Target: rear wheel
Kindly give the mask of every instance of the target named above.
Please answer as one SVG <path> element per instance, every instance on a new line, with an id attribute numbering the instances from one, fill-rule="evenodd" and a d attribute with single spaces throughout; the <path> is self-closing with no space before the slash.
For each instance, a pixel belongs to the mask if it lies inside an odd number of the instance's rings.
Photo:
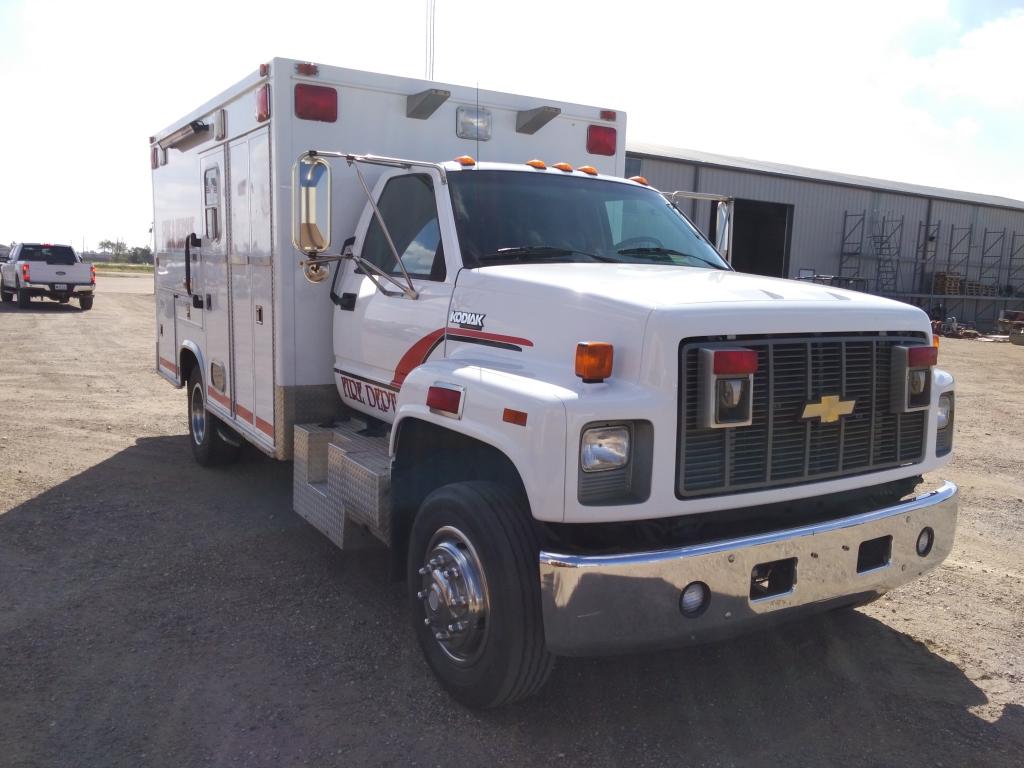
<path id="1" fill-rule="evenodd" d="M 226 464 L 236 460 L 240 451 L 240 445 L 227 442 L 220 432 L 230 429 L 206 409 L 206 393 L 201 374 L 194 370 L 188 381 L 187 395 L 190 440 L 195 461 L 202 466 L 208 467 Z"/>
<path id="2" fill-rule="evenodd" d="M 30 295 L 27 290 L 19 288 L 17 291 L 17 304 L 19 308 L 28 308 L 30 305 Z"/>
<path id="3" fill-rule="evenodd" d="M 442 685 L 457 701 L 471 707 L 493 707 L 513 702 L 537 692 L 549 677 L 555 658 L 545 649 L 537 559 L 539 546 L 528 509 L 505 487 L 490 482 L 465 482 L 444 486 L 430 494 L 420 508 L 411 531 L 407 571 L 413 626 L 425 658 Z"/>
<path id="4" fill-rule="evenodd" d="M 81 310 L 86 311 L 92 309 L 94 300 L 94 297 L 91 295 L 82 295 L 79 299 L 80 306 Z"/>
<path id="5" fill-rule="evenodd" d="M 13 293 L 4 289 L 0 286 L 0 301 L 5 302 L 11 302 L 13 299 Z"/>

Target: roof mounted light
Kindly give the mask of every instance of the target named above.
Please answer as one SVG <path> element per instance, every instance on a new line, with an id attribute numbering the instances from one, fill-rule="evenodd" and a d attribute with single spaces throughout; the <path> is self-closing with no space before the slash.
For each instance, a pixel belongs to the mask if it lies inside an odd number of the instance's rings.
<path id="1" fill-rule="evenodd" d="M 537 132 L 541 128 L 561 113 L 561 109 L 553 106 L 543 106 L 528 110 L 517 111 L 516 124 L 516 132 L 531 135 Z"/>
<path id="2" fill-rule="evenodd" d="M 617 131 L 614 127 L 599 125 L 590 125 L 587 132 L 586 147 L 587 151 L 592 154 L 607 156 L 612 156 L 616 153 L 617 137 Z"/>
<path id="3" fill-rule="evenodd" d="M 552 167 L 561 171 L 571 173 L 573 170 L 571 164 L 564 162 L 560 162 L 553 165 Z"/>
<path id="4" fill-rule="evenodd" d="M 408 118 L 426 120 L 451 96 L 451 91 L 439 89 L 428 89 L 418 93 L 407 96 L 406 114 Z"/>
<path id="5" fill-rule="evenodd" d="M 174 131 L 171 134 L 157 141 L 158 146 L 162 149 L 174 148 L 189 141 L 198 135 L 209 131 L 209 126 L 201 121 L 197 120 L 189 123 Z"/>
<path id="6" fill-rule="evenodd" d="M 598 175 L 598 170 L 594 167 L 589 165 L 585 165 L 577 168 L 578 171 L 585 173 L 589 175 Z"/>
<path id="7" fill-rule="evenodd" d="M 310 62 L 297 62 L 295 65 L 295 70 L 296 74 L 307 76 L 317 76 L 320 72 L 317 64 Z"/>
<path id="8" fill-rule="evenodd" d="M 533 159 L 526 162 L 527 165 L 533 168 L 542 170 L 547 168 L 546 164 L 543 160 L 537 159 Z"/>
<path id="9" fill-rule="evenodd" d="M 467 155 L 463 155 L 455 158 L 455 162 L 459 163 L 462 167 L 468 167 L 475 166 L 476 162 L 474 158 Z"/>
<path id="10" fill-rule="evenodd" d="M 648 181 L 645 177 L 637 175 L 639 176 L 635 176 L 629 177 L 629 181 L 630 180 L 634 182 L 646 186 L 650 186 Z"/>
<path id="11" fill-rule="evenodd" d="M 466 106 L 461 106 L 457 108 L 456 121 L 456 133 L 459 138 L 472 140 L 487 141 L 491 138 L 492 118 L 492 112 L 484 107 Z"/>

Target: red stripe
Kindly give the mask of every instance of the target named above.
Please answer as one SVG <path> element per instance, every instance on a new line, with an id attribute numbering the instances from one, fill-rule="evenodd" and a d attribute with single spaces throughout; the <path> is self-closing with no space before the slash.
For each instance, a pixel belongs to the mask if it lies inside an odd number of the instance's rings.
<path id="1" fill-rule="evenodd" d="M 230 399 L 221 394 L 213 389 L 212 387 L 208 386 L 207 388 L 207 392 L 210 397 L 226 408 L 230 409 L 231 404 Z"/>
<path id="2" fill-rule="evenodd" d="M 433 331 L 422 338 L 406 351 L 396 367 L 391 387 L 400 388 L 405 379 L 411 371 L 425 361 L 447 331 L 456 332 L 460 335 L 483 340 L 488 340 L 527 347 L 533 347 L 532 341 L 524 338 L 496 334 L 453 326 Z"/>
<path id="3" fill-rule="evenodd" d="M 257 428 L 272 438 L 274 438 L 274 434 L 273 425 L 269 423 L 257 416 L 255 419 L 255 424 Z"/>
<path id="4" fill-rule="evenodd" d="M 161 366 L 169 370 L 177 375 L 178 371 L 178 367 L 172 362 L 164 358 L 160 357 L 159 360 Z"/>
<path id="5" fill-rule="evenodd" d="M 236 403 L 236 410 L 238 415 L 242 418 L 250 423 L 253 423 L 253 413 L 243 406 Z"/>
<path id="6" fill-rule="evenodd" d="M 416 367 L 423 363 L 444 335 L 445 329 L 437 329 L 417 341 L 402 357 L 396 367 L 391 386 L 400 388 L 408 374 Z"/>
<path id="7" fill-rule="evenodd" d="M 465 329 L 453 326 L 449 326 L 447 331 L 462 336 L 511 344 L 527 347 L 533 347 L 532 341 L 524 338 L 508 336 L 469 329 Z"/>

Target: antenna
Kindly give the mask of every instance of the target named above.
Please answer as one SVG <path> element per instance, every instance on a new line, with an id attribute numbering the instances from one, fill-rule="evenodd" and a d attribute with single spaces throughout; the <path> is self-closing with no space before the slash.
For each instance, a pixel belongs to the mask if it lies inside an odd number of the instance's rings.
<path id="1" fill-rule="evenodd" d="M 480 148 L 479 128 L 476 132 L 476 142 L 475 155 L 477 162 L 481 161 L 479 146 Z M 480 110 L 479 103 L 479 84 L 477 81 L 476 88 L 476 116 L 479 121 Z"/>
<path id="2" fill-rule="evenodd" d="M 436 0 L 427 0 L 426 7 L 426 19 L 425 74 L 426 79 L 433 80 L 434 76 L 434 48 L 435 32 Z"/>

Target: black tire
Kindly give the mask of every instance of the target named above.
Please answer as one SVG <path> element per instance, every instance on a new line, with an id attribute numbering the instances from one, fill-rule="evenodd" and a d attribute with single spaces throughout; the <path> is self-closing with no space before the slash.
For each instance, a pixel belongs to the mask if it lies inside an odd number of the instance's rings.
<path id="1" fill-rule="evenodd" d="M 30 295 L 27 290 L 19 288 L 16 293 L 17 295 L 17 304 L 19 308 L 28 308 L 30 305 Z"/>
<path id="2" fill-rule="evenodd" d="M 6 290 L 0 287 L 0 301 L 5 303 L 13 301 L 14 296 L 12 292 Z"/>
<path id="3" fill-rule="evenodd" d="M 412 526 L 407 562 L 407 574 L 413 627 L 425 659 L 440 682 L 453 698 L 471 708 L 487 708 L 507 704 L 535 694 L 547 681 L 555 661 L 545 646 L 538 567 L 539 542 L 526 503 L 504 486 L 488 482 L 466 482 L 447 485 L 435 490 L 423 501 Z M 461 597 L 475 596 L 468 606 L 443 603 L 445 594 Z"/>
<path id="4" fill-rule="evenodd" d="M 194 369 L 188 381 L 186 392 L 188 421 L 190 442 L 195 460 L 200 466 L 207 467 L 219 466 L 233 462 L 238 458 L 241 446 L 229 443 L 221 437 L 220 430 L 230 430 L 220 420 L 206 409 L 206 392 L 201 373 Z"/>
<path id="5" fill-rule="evenodd" d="M 93 306 L 94 298 L 92 295 L 84 296 L 79 297 L 79 301 L 80 307 L 82 311 L 86 311 L 91 310 Z"/>

